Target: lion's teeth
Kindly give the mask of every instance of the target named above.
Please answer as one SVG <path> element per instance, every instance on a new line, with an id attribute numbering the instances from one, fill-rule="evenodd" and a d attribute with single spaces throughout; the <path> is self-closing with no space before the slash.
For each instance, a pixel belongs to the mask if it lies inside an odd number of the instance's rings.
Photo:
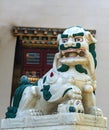
<path id="1" fill-rule="evenodd" d="M 72 57 L 76 57 L 77 55 L 77 53 L 70 53 L 69 56 Z"/>
<path id="2" fill-rule="evenodd" d="M 66 54 L 64 53 L 66 52 L 62 51 L 62 55 Z"/>
<path id="3" fill-rule="evenodd" d="M 83 57 L 85 54 L 82 50 L 79 54 L 79 56 Z"/>
<path id="4" fill-rule="evenodd" d="M 81 51 L 82 50 L 77 50 L 77 53 L 80 53 Z"/>
<path id="5" fill-rule="evenodd" d="M 77 50 L 67 50 L 61 51 L 62 57 L 65 58 L 70 57 L 74 57 L 78 56 L 79 57 L 83 57 L 85 54 L 85 52 L 79 49 Z"/>
<path id="6" fill-rule="evenodd" d="M 64 55 L 63 58 L 66 58 Z"/>
<path id="7" fill-rule="evenodd" d="M 77 54 L 77 58 L 80 58 L 79 54 L 78 56 Z"/>

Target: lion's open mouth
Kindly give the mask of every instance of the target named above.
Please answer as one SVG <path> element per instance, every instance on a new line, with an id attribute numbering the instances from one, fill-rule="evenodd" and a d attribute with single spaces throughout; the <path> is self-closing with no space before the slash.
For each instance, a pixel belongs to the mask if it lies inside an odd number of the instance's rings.
<path id="1" fill-rule="evenodd" d="M 61 50 L 61 54 L 60 52 L 61 55 L 60 60 L 59 60 L 61 64 L 70 65 L 70 66 L 80 64 L 87 64 L 88 60 L 87 62 L 87 52 L 85 48 L 81 48 L 77 49 L 70 48 L 66 50 Z"/>
<path id="2" fill-rule="evenodd" d="M 76 58 L 77 56 L 80 57 L 85 57 L 85 49 L 66 49 L 68 50 L 61 51 L 61 58 Z"/>

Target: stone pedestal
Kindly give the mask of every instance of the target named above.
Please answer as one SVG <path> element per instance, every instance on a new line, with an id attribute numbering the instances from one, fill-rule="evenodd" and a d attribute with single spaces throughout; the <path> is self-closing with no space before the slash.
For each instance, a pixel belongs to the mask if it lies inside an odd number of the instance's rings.
<path id="1" fill-rule="evenodd" d="M 95 116 L 86 114 L 70 113 L 63 113 L 61 114 L 48 115 L 40 116 L 34 116 L 22 118 L 7 119 L 3 119 L 1 123 L 1 128 L 4 130 L 106 130 L 107 124 L 107 119 L 104 117 Z"/>

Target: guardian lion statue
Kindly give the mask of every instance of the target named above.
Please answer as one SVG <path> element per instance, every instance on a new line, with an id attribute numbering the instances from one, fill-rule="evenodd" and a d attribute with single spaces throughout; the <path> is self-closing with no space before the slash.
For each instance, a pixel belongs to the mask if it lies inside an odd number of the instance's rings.
<path id="1" fill-rule="evenodd" d="M 26 76 L 22 76 L 20 80 L 20 84 L 19 86 L 16 90 L 10 107 L 8 107 L 8 110 L 6 114 L 6 118 L 15 118 L 29 116 L 34 116 L 51 114 L 62 113 L 67 113 L 74 112 L 79 113 L 90 114 L 98 116 L 102 116 L 103 115 L 102 110 L 97 107 L 96 104 L 95 92 L 96 88 L 96 84 L 95 69 L 97 64 L 96 57 L 95 46 L 96 40 L 89 31 L 87 31 L 81 27 L 77 26 L 73 26 L 73 27 L 66 29 L 63 33 L 58 35 L 57 39 L 58 43 L 59 52 L 55 54 L 55 55 L 53 63 L 53 67 L 40 79 L 35 83 L 31 84 Z"/>

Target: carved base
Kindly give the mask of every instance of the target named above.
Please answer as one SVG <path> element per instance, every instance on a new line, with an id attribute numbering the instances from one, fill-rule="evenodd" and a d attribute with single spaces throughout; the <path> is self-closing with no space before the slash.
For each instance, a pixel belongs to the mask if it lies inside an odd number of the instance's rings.
<path id="1" fill-rule="evenodd" d="M 6 119 L 2 119 L 1 126 L 2 129 L 5 130 L 106 130 L 107 124 L 107 119 L 104 117 L 95 116 L 86 114 L 74 113 L 63 113 L 61 114 L 48 115 L 40 116 L 34 116 L 22 118 Z"/>

